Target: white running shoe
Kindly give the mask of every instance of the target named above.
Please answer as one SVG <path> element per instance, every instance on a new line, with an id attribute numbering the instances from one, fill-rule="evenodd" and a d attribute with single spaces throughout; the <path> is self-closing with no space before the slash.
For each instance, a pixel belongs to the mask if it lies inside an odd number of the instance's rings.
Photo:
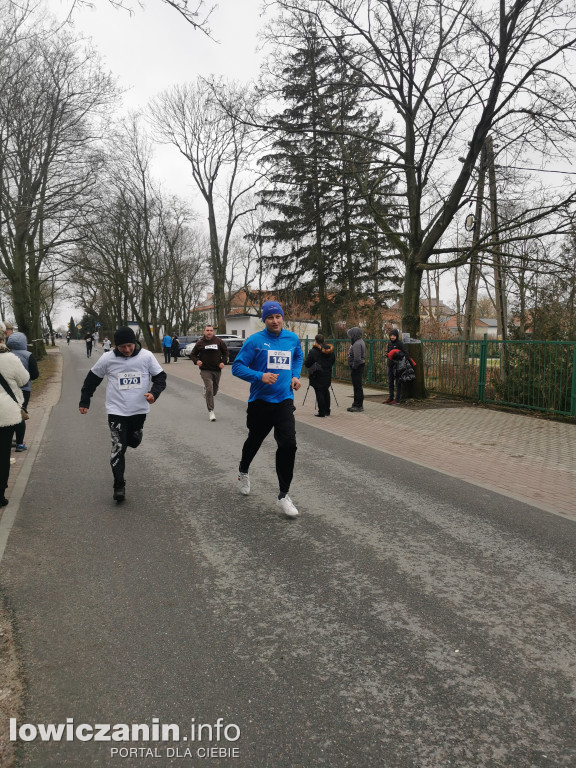
<path id="1" fill-rule="evenodd" d="M 293 518 L 298 516 L 299 512 L 288 495 L 280 499 L 277 499 L 277 505 L 287 517 Z"/>
<path id="2" fill-rule="evenodd" d="M 212 421 L 216 421 L 216 417 L 214 411 L 209 411 L 209 420 Z"/>
<path id="3" fill-rule="evenodd" d="M 250 491 L 250 481 L 248 473 L 243 473 L 239 472 L 238 479 L 238 486 L 239 490 L 242 495 L 249 495 Z"/>

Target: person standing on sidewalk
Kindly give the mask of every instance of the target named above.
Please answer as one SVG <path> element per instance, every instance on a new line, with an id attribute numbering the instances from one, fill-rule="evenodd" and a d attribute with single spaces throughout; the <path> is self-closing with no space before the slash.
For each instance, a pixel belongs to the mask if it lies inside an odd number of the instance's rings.
<path id="1" fill-rule="evenodd" d="M 164 355 L 164 364 L 170 364 L 171 360 L 170 359 L 171 355 L 172 337 L 167 332 L 162 340 L 162 348 Z"/>
<path id="2" fill-rule="evenodd" d="M 308 355 L 304 363 L 309 372 L 309 381 L 315 392 L 319 412 L 314 415 L 320 417 L 325 417 L 330 415 L 331 409 L 330 389 L 332 374 L 332 370 L 335 360 L 334 347 L 330 344 L 326 344 L 323 334 L 319 334 L 315 336 L 315 342 Z"/>
<path id="3" fill-rule="evenodd" d="M 29 374 L 29 380 L 22 389 L 24 400 L 22 406 L 23 410 L 27 412 L 27 407 L 30 399 L 31 391 L 31 380 L 36 380 L 39 376 L 39 371 L 37 362 L 32 352 L 28 351 L 27 338 L 22 332 L 14 332 L 6 339 L 6 344 L 10 350 L 19 358 Z M 28 449 L 24 441 L 26 429 L 26 421 L 22 420 L 16 427 L 15 431 L 16 443 L 16 452 L 21 452 Z"/>
<path id="4" fill-rule="evenodd" d="M 216 336 L 212 325 L 207 324 L 204 329 L 203 337 L 197 341 L 189 358 L 200 368 L 200 375 L 203 382 L 206 402 L 210 421 L 216 421 L 214 410 L 214 399 L 218 391 L 221 372 L 228 360 L 228 350 L 226 344 Z"/>
<path id="5" fill-rule="evenodd" d="M 121 503 L 125 497 L 125 454 L 128 447 L 137 448 L 142 440 L 144 423 L 151 404 L 156 401 L 166 386 L 166 375 L 152 353 L 142 348 L 131 328 L 123 326 L 114 332 L 115 349 L 109 354 L 102 355 L 86 377 L 82 388 L 79 409 L 80 413 L 84 415 L 88 412 L 92 395 L 105 376 L 108 376 L 106 391 L 106 408 L 112 443 L 110 462 L 114 479 L 113 499 Z M 151 379 L 152 385 L 148 390 Z"/>
<path id="6" fill-rule="evenodd" d="M 276 471 L 279 483 L 277 505 L 287 517 L 296 517 L 300 513 L 288 495 L 294 471 L 295 455 L 297 450 L 294 413 L 294 394 L 301 386 L 300 377 L 303 355 L 298 335 L 283 328 L 284 314 L 281 305 L 274 301 L 266 301 L 262 308 L 262 319 L 265 324 L 265 329 L 252 335 L 245 341 L 232 366 L 232 374 L 251 383 L 247 414 L 248 437 L 243 446 L 239 469 L 238 484 L 240 493 L 247 496 L 250 492 L 249 466 L 267 436 L 273 428 L 277 444 L 276 459 Z"/>
<path id="7" fill-rule="evenodd" d="M 353 386 L 353 392 L 354 396 L 353 405 L 346 410 L 350 412 L 362 412 L 364 395 L 362 382 L 365 365 L 365 343 L 362 338 L 362 330 L 358 327 L 353 327 L 347 331 L 347 335 L 350 339 L 351 345 L 348 357 L 348 362 L 351 372 L 351 378 Z"/>
<path id="8" fill-rule="evenodd" d="M 10 470 L 12 439 L 16 427 L 22 420 L 22 412 L 23 396 L 21 388 L 26 385 L 30 375 L 18 358 L 10 352 L 6 344 L 6 333 L 4 327 L 0 327 L 0 507 L 9 504 L 5 496 Z"/>
<path id="9" fill-rule="evenodd" d="M 393 405 L 401 402 L 401 381 L 397 375 L 397 367 L 395 357 L 399 354 L 402 356 L 408 356 L 403 343 L 399 338 L 399 331 L 393 328 L 389 333 L 389 340 L 386 351 L 387 357 L 388 380 L 389 388 L 389 397 L 385 402 Z"/>
<path id="10" fill-rule="evenodd" d="M 180 352 L 180 342 L 177 336 L 175 335 L 172 340 L 171 347 L 171 353 L 174 363 L 177 363 Z"/>

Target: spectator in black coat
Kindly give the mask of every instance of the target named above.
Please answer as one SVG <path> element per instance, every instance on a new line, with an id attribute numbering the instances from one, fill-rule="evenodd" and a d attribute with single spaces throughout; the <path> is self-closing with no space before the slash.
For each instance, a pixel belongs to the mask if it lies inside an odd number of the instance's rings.
<path id="1" fill-rule="evenodd" d="M 304 363 L 304 365 L 308 368 L 310 384 L 314 389 L 318 406 L 318 412 L 314 416 L 321 417 L 329 416 L 331 403 L 330 394 L 332 371 L 335 360 L 334 348 L 332 344 L 327 344 L 322 333 L 315 336 L 315 343 L 311 349 Z"/>
<path id="2" fill-rule="evenodd" d="M 401 382 L 397 375 L 395 358 L 402 356 L 407 356 L 407 352 L 402 342 L 399 338 L 399 331 L 393 328 L 389 333 L 389 341 L 387 347 L 387 357 L 389 392 L 389 397 L 386 403 L 391 404 L 395 404 L 401 402 Z M 397 350 L 396 354 L 390 355 L 393 350 Z M 396 398 L 395 395 L 395 386 L 396 388 Z"/>
<path id="3" fill-rule="evenodd" d="M 177 336 L 174 336 L 172 340 L 171 347 L 171 353 L 175 364 L 178 360 L 180 348 L 180 343 Z"/>

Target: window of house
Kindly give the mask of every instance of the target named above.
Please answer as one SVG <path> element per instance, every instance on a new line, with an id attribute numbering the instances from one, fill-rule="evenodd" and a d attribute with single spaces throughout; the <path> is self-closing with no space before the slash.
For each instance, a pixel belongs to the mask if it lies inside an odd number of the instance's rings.
<path id="1" fill-rule="evenodd" d="M 231 335 L 238 335 L 237 330 L 231 330 Z"/>

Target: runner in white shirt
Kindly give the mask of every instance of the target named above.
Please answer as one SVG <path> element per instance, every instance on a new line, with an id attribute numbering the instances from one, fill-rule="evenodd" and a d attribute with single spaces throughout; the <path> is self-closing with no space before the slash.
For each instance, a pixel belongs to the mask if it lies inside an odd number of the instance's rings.
<path id="1" fill-rule="evenodd" d="M 121 502 L 125 499 L 125 454 L 128 447 L 136 448 L 142 441 L 144 423 L 151 404 L 156 401 L 166 386 L 166 375 L 153 354 L 141 347 L 130 327 L 121 327 L 114 332 L 115 348 L 111 354 L 102 356 L 87 375 L 82 388 L 79 409 L 81 414 L 86 414 L 90 406 L 90 400 L 96 388 L 102 381 L 104 376 L 108 376 L 106 392 L 106 408 L 111 435 L 112 445 L 110 461 L 114 478 L 114 500 Z"/>

